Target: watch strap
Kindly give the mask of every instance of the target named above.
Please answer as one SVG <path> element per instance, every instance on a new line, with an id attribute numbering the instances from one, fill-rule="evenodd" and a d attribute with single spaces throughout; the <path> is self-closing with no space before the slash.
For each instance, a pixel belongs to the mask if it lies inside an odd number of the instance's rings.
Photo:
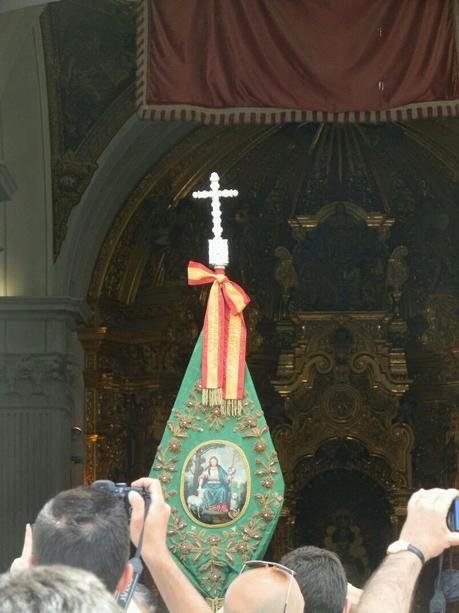
<path id="1" fill-rule="evenodd" d="M 408 543 L 407 550 L 417 556 L 421 562 L 421 563 L 423 567 L 426 561 L 425 557 L 422 551 L 413 545 Z"/>
<path id="2" fill-rule="evenodd" d="M 399 553 L 404 551 L 408 551 L 412 553 L 418 557 L 424 567 L 425 561 L 426 563 L 425 557 L 423 553 L 420 549 L 413 545 L 403 540 L 399 540 L 392 543 L 387 549 L 387 554 Z"/>

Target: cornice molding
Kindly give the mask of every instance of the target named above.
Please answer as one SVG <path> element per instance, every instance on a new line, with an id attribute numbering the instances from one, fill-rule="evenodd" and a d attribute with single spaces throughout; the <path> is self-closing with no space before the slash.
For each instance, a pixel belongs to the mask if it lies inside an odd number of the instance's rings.
<path id="1" fill-rule="evenodd" d="M 0 297 L 0 319 L 14 319 L 19 320 L 42 319 L 57 319 L 71 321 L 75 323 L 85 323 L 89 318 L 90 310 L 85 301 L 70 297 L 46 297 L 42 298 L 28 297 Z"/>

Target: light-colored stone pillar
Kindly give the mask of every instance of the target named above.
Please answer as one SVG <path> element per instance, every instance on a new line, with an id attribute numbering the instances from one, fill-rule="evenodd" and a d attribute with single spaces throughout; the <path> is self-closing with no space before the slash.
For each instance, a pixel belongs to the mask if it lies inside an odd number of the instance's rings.
<path id="1" fill-rule="evenodd" d="M 20 551 L 25 523 L 34 521 L 37 512 L 47 499 L 78 481 L 78 471 L 82 472 L 82 437 L 78 437 L 78 429 L 83 427 L 83 395 L 81 347 L 75 337 L 74 325 L 85 318 L 84 305 L 73 299 L 0 298 L 0 481 L 1 485 L 0 508 L 0 530 L 3 545 L 0 549 L 0 570 L 4 570 Z"/>

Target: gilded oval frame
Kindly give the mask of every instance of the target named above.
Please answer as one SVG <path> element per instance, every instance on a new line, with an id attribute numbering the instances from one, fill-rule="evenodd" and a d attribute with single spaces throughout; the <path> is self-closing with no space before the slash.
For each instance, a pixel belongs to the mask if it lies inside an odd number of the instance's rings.
<path id="1" fill-rule="evenodd" d="M 192 450 L 188 453 L 182 466 L 180 478 L 180 499 L 183 509 L 189 518 L 196 524 L 206 528 L 212 529 L 226 527 L 233 525 L 243 517 L 246 512 L 250 502 L 251 486 L 251 475 L 249 462 L 243 449 L 232 441 L 221 439 L 212 439 L 200 443 L 194 446 Z M 235 518 L 228 521 L 217 524 L 211 524 L 200 521 L 190 510 L 184 496 L 185 484 L 185 472 L 191 458 L 199 448 L 214 443 L 231 447 L 236 450 L 240 457 L 244 466 L 246 473 L 246 494 L 244 504 L 239 513 Z"/>

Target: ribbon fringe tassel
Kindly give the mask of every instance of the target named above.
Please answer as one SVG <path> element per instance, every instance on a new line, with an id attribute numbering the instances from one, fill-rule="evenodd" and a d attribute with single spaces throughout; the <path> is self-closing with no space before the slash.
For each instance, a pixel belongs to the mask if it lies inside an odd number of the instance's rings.
<path id="1" fill-rule="evenodd" d="M 242 415 L 242 401 L 237 399 L 228 399 L 223 401 L 223 405 L 222 408 L 224 413 L 227 417 L 238 416 Z"/>
<path id="2" fill-rule="evenodd" d="M 210 389 L 204 388 L 202 390 L 202 406 L 219 407 L 222 409 L 222 413 L 227 417 L 242 415 L 242 409 L 243 407 L 242 400 L 234 399 L 223 399 L 222 390 L 221 388 Z"/>
<path id="3" fill-rule="evenodd" d="M 222 392 L 221 388 L 210 389 L 204 388 L 202 390 L 202 405 L 207 406 L 214 407 L 221 406 L 223 401 Z"/>

